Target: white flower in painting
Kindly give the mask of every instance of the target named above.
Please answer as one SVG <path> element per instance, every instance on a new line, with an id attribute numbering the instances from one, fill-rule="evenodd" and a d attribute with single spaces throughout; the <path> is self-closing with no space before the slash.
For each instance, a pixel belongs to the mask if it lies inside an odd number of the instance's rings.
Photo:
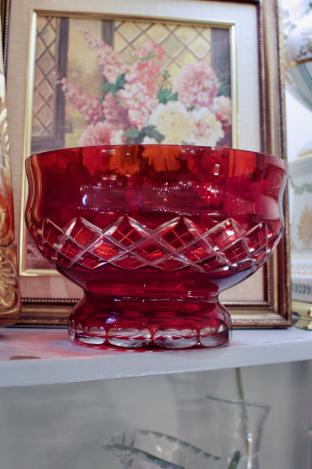
<path id="1" fill-rule="evenodd" d="M 158 132 L 160 132 L 165 137 L 161 144 L 181 144 L 188 140 L 188 138 L 192 132 L 193 126 L 190 112 L 188 112 L 184 105 L 177 101 L 171 101 L 166 104 L 159 104 L 155 110 L 152 113 L 149 120 L 149 124 L 155 126 Z"/>
<path id="2" fill-rule="evenodd" d="M 217 119 L 215 114 L 208 109 L 201 108 L 192 112 L 192 118 L 193 130 L 191 138 L 189 143 L 196 145 L 215 146 L 219 140 L 224 137 L 224 133 L 221 122 Z"/>

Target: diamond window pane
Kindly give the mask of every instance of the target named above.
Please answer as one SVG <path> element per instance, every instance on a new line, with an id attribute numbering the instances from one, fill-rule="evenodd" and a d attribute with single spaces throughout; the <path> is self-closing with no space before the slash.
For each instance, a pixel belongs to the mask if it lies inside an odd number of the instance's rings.
<path id="1" fill-rule="evenodd" d="M 158 43 L 167 40 L 169 32 L 167 27 L 166 26 L 161 24 L 155 23 L 149 29 L 147 33 L 148 37 L 152 40 Z"/>
<path id="2" fill-rule="evenodd" d="M 33 103 L 33 116 L 32 137 L 46 137 L 53 136 L 55 131 L 55 108 L 56 104 L 55 95 L 58 54 L 57 47 L 57 38 L 59 23 L 59 18 L 51 17 L 38 16 L 36 43 L 35 70 L 34 84 Z"/>
<path id="3" fill-rule="evenodd" d="M 123 60 L 128 63 L 132 63 L 134 59 L 133 52 L 138 48 L 142 47 L 145 43 L 153 41 L 162 47 L 165 52 L 163 60 L 163 69 L 168 69 L 172 78 L 178 75 L 183 66 L 189 63 L 196 63 L 199 59 L 211 64 L 211 28 L 175 24 L 135 22 L 126 20 L 114 22 L 114 32 L 113 39 L 114 49 L 120 53 Z"/>
<path id="4" fill-rule="evenodd" d="M 198 37 L 198 34 L 196 30 L 192 28 L 184 26 L 180 26 L 176 28 L 175 35 L 181 42 L 182 44 L 187 45 Z"/>

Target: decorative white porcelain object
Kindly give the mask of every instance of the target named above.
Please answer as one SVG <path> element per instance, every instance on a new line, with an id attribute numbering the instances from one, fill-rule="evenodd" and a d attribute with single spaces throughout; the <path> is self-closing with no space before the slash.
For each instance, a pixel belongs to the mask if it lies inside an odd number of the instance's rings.
<path id="1" fill-rule="evenodd" d="M 290 208 L 291 238 L 291 251 L 292 249 L 291 264 L 292 294 L 293 299 L 308 302 L 312 302 L 312 177 L 312 155 L 309 157 L 298 159 L 289 163 Z"/>

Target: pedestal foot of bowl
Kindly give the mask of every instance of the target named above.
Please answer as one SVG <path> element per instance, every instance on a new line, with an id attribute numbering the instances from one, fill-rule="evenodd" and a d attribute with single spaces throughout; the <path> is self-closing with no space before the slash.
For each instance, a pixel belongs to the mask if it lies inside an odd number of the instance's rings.
<path id="1" fill-rule="evenodd" d="M 217 299 L 206 301 L 180 301 L 172 302 L 152 300 L 125 300 L 114 298 L 93 299 L 85 296 L 75 307 L 69 319 L 69 336 L 73 341 L 87 345 L 100 347 L 107 345 L 130 348 L 153 347 L 169 349 L 182 349 L 200 346 L 210 348 L 226 345 L 229 341 L 231 322 L 230 316 L 226 309 L 218 303 Z"/>

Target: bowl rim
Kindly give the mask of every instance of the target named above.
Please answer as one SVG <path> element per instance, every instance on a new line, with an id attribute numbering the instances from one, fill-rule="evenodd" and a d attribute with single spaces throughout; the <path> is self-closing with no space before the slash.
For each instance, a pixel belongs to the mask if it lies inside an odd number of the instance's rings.
<path id="1" fill-rule="evenodd" d="M 139 144 L 111 144 L 99 145 L 81 146 L 61 148 L 39 152 L 29 155 L 25 160 L 25 164 L 29 164 L 34 159 L 39 157 L 42 158 L 46 156 L 56 155 L 62 152 L 68 152 L 93 149 L 111 150 L 121 148 L 137 148 L 141 147 L 148 148 L 156 148 L 160 147 L 165 148 L 179 148 L 182 150 L 194 150 L 205 149 L 212 153 L 221 151 L 225 153 L 229 152 L 240 153 L 240 156 L 254 154 L 259 155 L 268 161 L 274 162 L 278 166 L 282 168 L 286 171 L 288 166 L 285 158 L 281 156 L 273 155 L 269 153 L 265 153 L 260 151 L 237 148 L 217 146 L 212 146 L 177 144 L 149 144 L 141 143 Z"/>

